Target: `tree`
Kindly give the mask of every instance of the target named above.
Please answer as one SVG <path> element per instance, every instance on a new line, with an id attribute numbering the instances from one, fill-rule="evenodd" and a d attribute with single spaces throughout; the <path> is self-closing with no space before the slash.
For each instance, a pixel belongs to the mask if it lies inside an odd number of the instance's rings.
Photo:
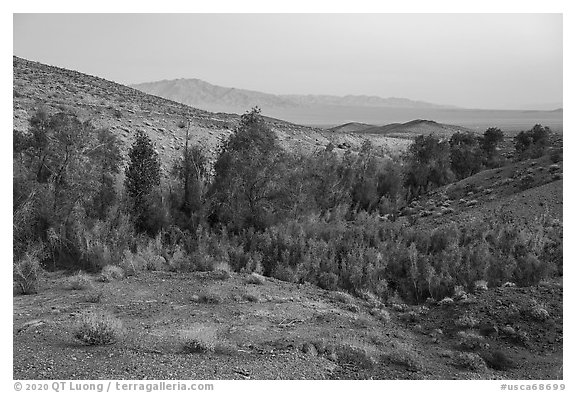
<path id="1" fill-rule="evenodd" d="M 175 220 L 180 227 L 184 229 L 194 229 L 198 223 L 198 218 L 203 205 L 203 200 L 206 190 L 206 186 L 208 174 L 208 161 L 201 147 L 199 146 L 188 146 L 188 131 L 187 133 L 184 153 L 180 160 L 176 161 L 172 169 L 172 174 L 178 183 L 177 187 L 178 191 L 172 193 L 172 204 L 176 207 L 178 219 Z"/>
<path id="2" fill-rule="evenodd" d="M 149 197 L 155 187 L 159 186 L 160 182 L 160 163 L 158 155 L 150 139 L 142 130 L 138 130 L 136 134 L 136 138 L 129 151 L 129 164 L 125 172 L 125 189 L 127 194 L 131 200 L 132 213 L 135 219 L 136 229 L 140 231 L 150 231 L 150 226 L 146 224 L 151 213 Z"/>
<path id="3" fill-rule="evenodd" d="M 240 123 L 234 133 L 223 145 L 214 167 L 215 175 L 213 183 L 210 190 L 211 208 L 210 218 L 212 222 L 218 222 L 231 225 L 236 230 L 251 227 L 262 229 L 282 210 L 286 195 L 281 190 L 281 173 L 280 168 L 282 161 L 283 151 L 279 144 L 276 134 L 266 126 L 265 122 L 257 107 L 242 115 Z"/>
<path id="4" fill-rule="evenodd" d="M 479 146 L 478 139 L 473 133 L 462 133 L 458 132 L 453 134 L 450 140 L 450 151 L 451 169 L 458 179 L 462 179 L 470 176 L 478 172 L 482 166 L 482 154 Z"/>
<path id="5" fill-rule="evenodd" d="M 531 130 L 521 132 L 514 137 L 515 147 L 517 153 L 520 159 L 531 158 L 536 158 L 542 156 L 546 147 L 548 146 L 549 142 L 550 131 L 549 127 L 544 127 L 537 123 Z"/>
<path id="6" fill-rule="evenodd" d="M 406 163 L 406 169 L 404 179 L 404 183 L 412 197 L 428 191 L 433 187 L 441 186 L 450 182 L 454 176 L 450 168 L 450 146 L 447 140 L 441 140 L 437 137 L 433 135 L 424 136 L 419 134 L 410 146 L 405 157 Z"/>
<path id="7" fill-rule="evenodd" d="M 95 217 L 100 219 L 104 219 L 108 208 L 113 205 L 116 199 L 116 191 L 114 186 L 115 176 L 119 173 L 121 163 L 123 159 L 120 151 L 118 138 L 108 129 L 100 129 L 97 133 L 96 146 L 89 151 L 88 154 L 94 163 L 100 173 L 98 181 L 98 190 L 92 201 L 92 205 L 90 210 L 90 214 Z"/>
<path id="8" fill-rule="evenodd" d="M 497 154 L 497 147 L 504 139 L 504 134 L 499 128 L 491 127 L 484 132 L 483 136 L 479 138 L 480 146 L 484 156 L 484 164 L 489 167 L 494 167 L 498 165 Z"/>

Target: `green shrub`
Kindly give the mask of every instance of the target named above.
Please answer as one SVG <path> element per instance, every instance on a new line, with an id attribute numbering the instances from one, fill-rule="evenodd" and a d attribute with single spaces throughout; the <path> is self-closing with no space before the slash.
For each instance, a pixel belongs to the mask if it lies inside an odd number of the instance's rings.
<path id="1" fill-rule="evenodd" d="M 115 343 L 121 338 L 123 331 L 123 326 L 121 321 L 108 312 L 102 311 L 85 311 L 77 318 L 79 319 L 74 328 L 74 337 L 89 345 L 106 345 Z"/>

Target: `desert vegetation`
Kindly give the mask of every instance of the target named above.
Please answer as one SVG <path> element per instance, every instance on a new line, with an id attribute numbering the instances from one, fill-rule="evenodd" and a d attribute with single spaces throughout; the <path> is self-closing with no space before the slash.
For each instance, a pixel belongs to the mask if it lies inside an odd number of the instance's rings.
<path id="1" fill-rule="evenodd" d="M 447 224 L 433 230 L 397 218 L 400 209 L 408 206 L 417 197 L 456 180 L 467 178 L 483 169 L 497 167 L 505 161 L 497 149 L 503 138 L 502 131 L 491 127 L 482 135 L 454 133 L 448 140 L 430 135 L 417 137 L 401 160 L 390 160 L 367 140 L 358 152 L 338 153 L 332 145 L 306 154 L 284 151 L 256 108 L 242 116 L 239 126 L 222 147 L 212 164 L 200 146 L 184 144 L 182 157 L 163 178 L 158 153 L 146 134 L 138 130 L 125 163 L 112 131 L 95 128 L 70 113 L 48 114 L 40 110 L 31 118 L 28 132 L 14 132 L 14 278 L 22 293 L 35 293 L 42 269 L 66 268 L 72 271 L 84 270 L 101 273 L 102 281 L 112 281 L 147 270 L 240 272 L 253 273 L 248 282 L 260 284 L 266 275 L 288 282 L 311 283 L 325 289 L 345 291 L 359 296 L 366 292 L 383 301 L 395 296 L 415 304 L 430 298 L 439 301 L 460 291 L 473 291 L 479 280 L 491 287 L 513 282 L 525 287 L 562 272 L 562 227 L 546 216 L 526 224 L 500 214 L 490 221 L 476 220 Z M 541 156 L 548 151 L 548 129 L 538 125 L 515 137 L 516 159 Z M 90 281 L 80 273 L 69 280 L 73 289 L 89 288 Z M 203 294 L 204 302 L 214 302 L 214 296 Z M 177 126 L 186 128 L 185 120 Z"/>

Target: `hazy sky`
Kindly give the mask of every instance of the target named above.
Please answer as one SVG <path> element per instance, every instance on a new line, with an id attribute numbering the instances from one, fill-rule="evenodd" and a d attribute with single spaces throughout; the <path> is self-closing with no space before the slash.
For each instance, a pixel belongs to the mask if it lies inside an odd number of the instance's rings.
<path id="1" fill-rule="evenodd" d="M 562 14 L 14 14 L 14 55 L 94 75 L 125 84 L 177 78 L 198 78 L 214 84 L 280 94 L 359 94 L 399 97 L 474 108 L 522 109 L 559 105 L 562 101 Z"/>

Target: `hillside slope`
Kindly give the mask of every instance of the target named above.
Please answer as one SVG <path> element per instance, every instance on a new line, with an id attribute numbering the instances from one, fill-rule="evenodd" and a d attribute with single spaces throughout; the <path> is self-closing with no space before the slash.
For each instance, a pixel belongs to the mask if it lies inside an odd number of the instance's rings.
<path id="1" fill-rule="evenodd" d="M 168 171 L 175 159 L 181 157 L 186 131 L 177 125 L 186 119 L 190 119 L 190 143 L 202 146 L 209 158 L 213 159 L 220 145 L 233 131 L 239 121 L 240 115 L 208 112 L 133 89 L 101 78 L 14 57 L 13 62 L 14 77 L 13 84 L 13 124 L 15 130 L 24 131 L 28 129 L 28 121 L 36 110 L 43 109 L 52 114 L 61 111 L 70 111 L 77 114 L 81 120 L 89 120 L 98 128 L 108 128 L 119 137 L 122 153 L 126 154 L 137 129 L 145 131 L 155 144 L 160 156 L 164 174 Z M 282 146 L 289 150 L 310 152 L 323 148 L 331 142 L 338 146 L 344 143 L 347 148 L 360 148 L 365 137 L 351 134 L 335 134 L 322 129 L 303 126 L 272 118 L 266 118 L 267 123 L 278 136 Z M 376 144 L 393 150 L 406 146 L 396 141 L 380 138 L 375 138 Z M 242 112 L 251 109 L 247 105 Z"/>
<path id="2" fill-rule="evenodd" d="M 13 120 L 15 130 L 24 131 L 28 130 L 28 121 L 36 110 L 43 109 L 52 114 L 61 111 L 70 111 L 77 114 L 81 120 L 89 120 L 98 128 L 108 128 L 117 135 L 121 143 L 121 151 L 126 154 L 137 129 L 145 131 L 155 144 L 160 156 L 164 173 L 168 171 L 175 159 L 181 157 L 186 131 L 177 125 L 186 119 L 190 119 L 190 143 L 200 145 L 211 160 L 215 158 L 218 148 L 232 133 L 241 118 L 237 114 L 212 113 L 152 95 L 97 77 L 14 57 Z M 310 152 L 323 148 L 331 142 L 346 149 L 359 149 L 366 137 L 348 133 L 334 133 L 318 128 L 306 127 L 267 117 L 266 123 L 277 134 L 281 144 L 286 150 Z M 392 151 L 405 148 L 408 144 L 387 138 L 369 138 L 377 145 Z M 243 112 L 252 108 L 246 106 Z"/>

